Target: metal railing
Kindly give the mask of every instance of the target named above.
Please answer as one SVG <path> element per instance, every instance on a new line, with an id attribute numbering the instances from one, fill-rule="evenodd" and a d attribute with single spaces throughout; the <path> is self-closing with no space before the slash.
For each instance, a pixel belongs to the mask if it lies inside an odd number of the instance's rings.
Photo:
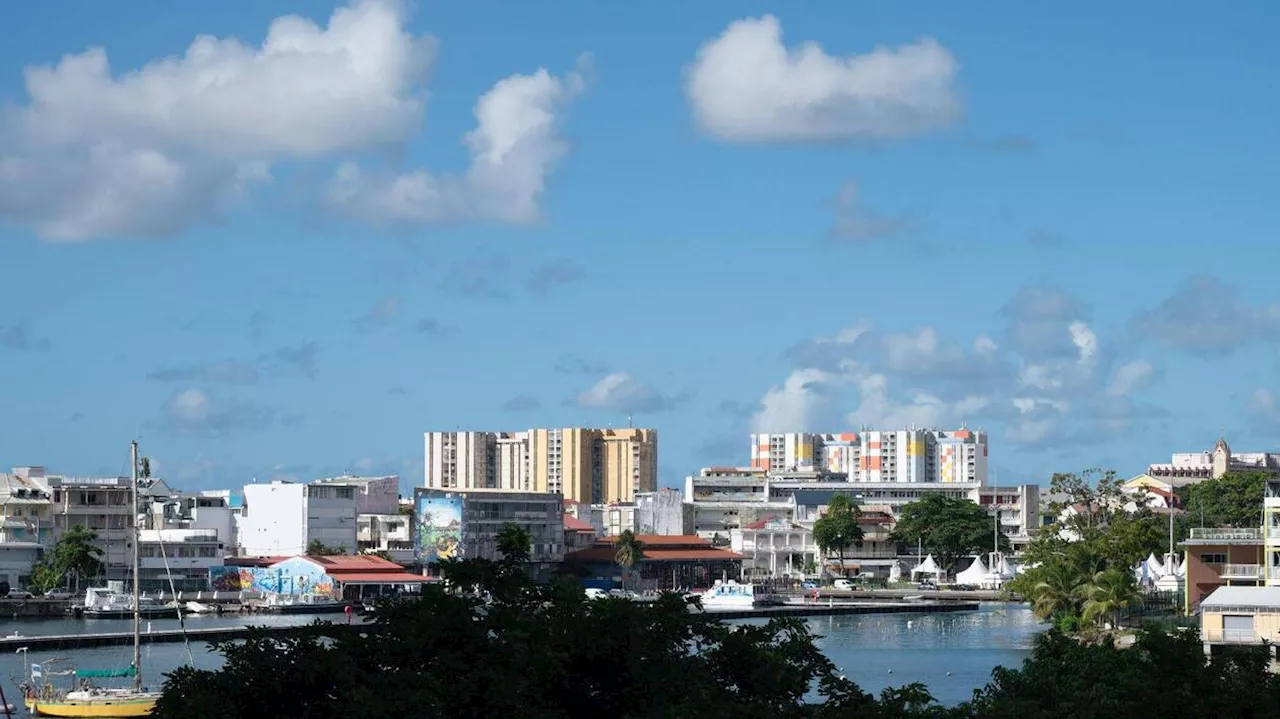
<path id="1" fill-rule="evenodd" d="M 1190 540 L 1229 541 L 1254 541 L 1263 539 L 1263 533 L 1261 528 L 1191 528 L 1190 533 Z"/>
<path id="2" fill-rule="evenodd" d="M 1260 565 L 1250 564 L 1226 564 L 1221 566 L 1220 576 L 1223 578 L 1242 579 L 1261 579 L 1264 575 L 1264 567 Z"/>
<path id="3" fill-rule="evenodd" d="M 1260 644 L 1264 642 L 1277 643 L 1278 635 L 1265 636 L 1254 630 L 1236 629 L 1203 629 L 1201 632 L 1202 640 L 1206 642 L 1228 644 Z"/>

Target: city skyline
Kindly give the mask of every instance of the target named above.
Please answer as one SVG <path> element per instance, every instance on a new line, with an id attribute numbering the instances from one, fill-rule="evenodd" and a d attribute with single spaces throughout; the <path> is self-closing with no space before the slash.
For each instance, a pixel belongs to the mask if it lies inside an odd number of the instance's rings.
<path id="1" fill-rule="evenodd" d="M 1280 8 L 1249 2 L 1207 13 L 1163 5 L 1101 5 L 1050 9 L 1009 3 L 990 15 L 944 6 L 922 16 L 891 4 L 583 6 L 562 14 L 502 3 L 477 24 L 472 7 L 367 0 L 297 8 L 281 2 L 155 8 L 43 4 L 10 8 L 6 26 L 48 30 L 8 34 L 0 49 L 0 261 L 10 282 L 0 320 L 0 467 L 39 465 L 64 475 L 121 475 L 126 439 L 144 438 L 157 475 L 191 490 L 344 473 L 397 474 L 415 487 L 424 475 L 423 432 L 492 427 L 653 427 L 662 437 L 656 483 L 672 488 L 703 466 L 749 464 L 749 434 L 969 427 L 987 433 L 991 473 L 1019 484 L 1100 465 L 1132 477 L 1175 452 L 1208 451 L 1220 436 L 1247 450 L 1278 451 L 1280 298 L 1265 282 L 1247 282 L 1239 268 L 1271 261 L 1280 224 L 1267 209 L 1279 186 L 1265 158 L 1276 155 L 1274 83 L 1280 52 L 1266 35 Z"/>

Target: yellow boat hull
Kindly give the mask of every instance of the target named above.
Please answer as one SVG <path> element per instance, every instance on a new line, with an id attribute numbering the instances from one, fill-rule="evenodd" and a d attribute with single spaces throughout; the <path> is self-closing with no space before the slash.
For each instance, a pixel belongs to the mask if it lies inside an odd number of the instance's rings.
<path id="1" fill-rule="evenodd" d="M 50 701 L 28 698 L 26 704 L 29 711 L 36 716 L 59 717 L 145 717 L 151 715 L 156 703 L 156 698 L 106 698 L 87 700 L 70 700 Z"/>

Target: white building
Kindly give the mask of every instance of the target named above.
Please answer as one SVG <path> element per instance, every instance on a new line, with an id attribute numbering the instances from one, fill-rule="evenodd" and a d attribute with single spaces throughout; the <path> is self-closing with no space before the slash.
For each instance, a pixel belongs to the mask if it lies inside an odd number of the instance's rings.
<path id="1" fill-rule="evenodd" d="M 355 554 L 358 541 L 356 487 L 337 483 L 305 484 L 274 481 L 269 484 L 252 484 L 244 486 L 244 505 L 238 531 L 239 548 L 241 556 L 292 556 L 304 554 L 311 543 L 317 541 L 330 548 L 341 548 L 348 554 Z"/>
<path id="2" fill-rule="evenodd" d="M 144 591 L 198 591 L 207 588 L 210 567 L 223 566 L 225 551 L 224 546 L 215 529 L 145 529 L 140 531 L 139 546 L 139 580 Z"/>
<path id="3" fill-rule="evenodd" d="M 751 434 L 750 469 L 772 473 L 814 472 L 845 475 L 849 481 L 866 482 L 959 483 L 985 484 L 987 476 L 987 433 L 963 428 L 957 430 L 911 429 L 889 431 L 865 429 L 860 432 Z"/>

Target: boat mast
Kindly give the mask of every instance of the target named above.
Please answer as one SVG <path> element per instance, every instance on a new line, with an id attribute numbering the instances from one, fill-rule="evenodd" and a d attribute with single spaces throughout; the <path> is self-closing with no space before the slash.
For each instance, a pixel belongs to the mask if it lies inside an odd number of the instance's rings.
<path id="1" fill-rule="evenodd" d="M 131 444 L 131 499 L 133 531 L 132 561 L 133 581 L 133 645 L 134 691 L 141 691 L 140 642 L 140 602 L 139 553 L 140 532 L 138 522 L 138 443 L 135 439 Z"/>

